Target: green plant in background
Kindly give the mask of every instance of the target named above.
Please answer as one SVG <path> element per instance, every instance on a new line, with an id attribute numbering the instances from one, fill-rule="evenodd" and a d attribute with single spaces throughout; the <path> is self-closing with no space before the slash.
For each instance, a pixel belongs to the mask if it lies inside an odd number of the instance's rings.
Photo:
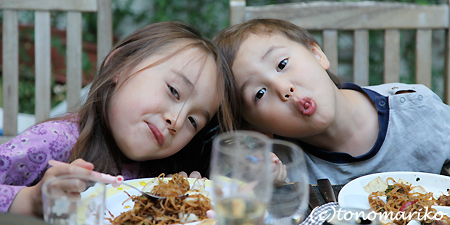
<path id="1" fill-rule="evenodd" d="M 401 62 L 400 73 L 400 82 L 405 83 L 415 83 L 414 73 L 415 69 L 415 36 L 416 34 L 414 30 L 402 30 L 400 33 L 401 42 L 400 51 Z M 380 31 L 370 31 L 369 34 L 369 65 L 370 63 L 369 70 L 370 77 L 369 84 L 374 85 L 383 83 L 383 59 L 384 33 Z M 420 4 L 424 5 L 447 4 L 447 0 L 376 0 L 382 2 L 400 2 Z M 432 84 L 432 89 L 436 91 L 439 82 L 435 81 L 443 77 L 443 69 L 436 71 L 434 68 L 432 72 L 432 77 L 437 79 L 433 79 Z M 445 34 L 443 32 L 433 31 L 433 42 L 439 42 L 440 39 L 445 38 Z M 442 59 L 446 56 L 442 55 Z M 437 94 L 442 95 L 442 92 Z M 444 68 L 440 66 L 437 68 Z"/>
<path id="2" fill-rule="evenodd" d="M 34 24 L 34 12 L 22 11 L 19 14 L 19 21 L 22 26 L 19 31 L 19 88 L 18 92 L 19 98 L 19 112 L 21 113 L 34 114 L 35 110 L 35 81 L 34 50 L 34 42 L 35 36 L 34 29 L 32 29 L 32 24 Z M 62 85 L 57 83 L 53 78 L 51 81 L 51 107 L 54 107 L 65 99 L 65 91 L 54 91 L 60 89 Z M 57 54 L 65 57 L 66 53 L 65 42 L 61 37 L 56 36 L 52 36 L 50 45 L 52 49 L 56 49 Z M 56 27 L 56 21 L 60 20 L 62 16 L 65 16 L 65 13 L 52 12 L 51 14 L 52 28 Z M 82 63 L 83 61 L 83 71 L 88 71 L 93 67 L 83 51 Z M 0 107 L 3 107 L 3 99 L 2 94 L 3 80 L 2 73 L 0 70 L 0 82 L 2 86 L 0 88 Z M 64 74 L 65 74 L 65 70 L 57 71 Z"/>
<path id="3" fill-rule="evenodd" d="M 19 69 L 19 88 L 18 92 L 19 98 L 19 112 L 21 113 L 34 114 L 35 108 L 35 77 L 34 56 L 30 55 L 30 51 L 34 52 L 34 46 L 32 43 L 35 35 L 34 30 L 30 29 L 22 29 L 19 34 L 19 42 L 21 43 L 19 46 L 19 62 L 20 60 Z M 52 48 L 56 48 L 60 54 L 65 54 L 65 48 L 60 38 L 56 37 L 52 37 L 51 42 Z M 61 93 L 52 92 L 51 106 L 54 107 L 55 106 L 65 99 L 65 95 L 61 96 Z M 3 96 L 2 98 L 3 91 L 2 89 L 3 85 L 3 81 L 2 72 L 0 72 L 0 81 L 1 85 L 0 92 L 0 107 L 4 106 L 3 105 Z M 51 80 L 51 85 L 52 91 L 56 84 L 55 80 Z M 26 13 L 21 15 L 26 18 L 30 15 L 30 13 Z"/>
<path id="4" fill-rule="evenodd" d="M 115 28 L 119 27 L 123 20 L 136 24 L 141 24 L 143 25 L 157 22 L 175 20 L 186 22 L 193 25 L 195 27 L 206 37 L 211 38 L 220 30 L 228 26 L 228 0 L 154 0 L 153 0 L 148 9 L 142 10 L 138 10 L 134 9 L 133 5 L 143 1 L 129 0 L 114 0 L 114 19 L 113 23 Z"/>
<path id="5" fill-rule="evenodd" d="M 227 26 L 228 26 L 228 9 L 228 0 L 201 0 L 182 1 L 170 0 L 154 0 L 154 15 L 151 19 L 151 22 L 155 22 L 171 20 L 180 20 L 192 24 L 204 35 L 209 38 L 211 38 L 219 31 Z"/>

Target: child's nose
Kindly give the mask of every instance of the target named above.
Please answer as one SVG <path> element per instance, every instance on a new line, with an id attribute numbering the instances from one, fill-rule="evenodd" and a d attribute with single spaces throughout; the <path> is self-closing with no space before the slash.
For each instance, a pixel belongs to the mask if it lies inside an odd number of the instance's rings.
<path id="1" fill-rule="evenodd" d="M 294 91 L 294 88 L 292 87 L 290 87 L 288 92 L 284 95 L 285 100 L 288 100 L 292 95 Z"/>
<path id="2" fill-rule="evenodd" d="M 167 113 L 165 116 L 165 120 L 168 129 L 171 134 L 175 134 L 179 132 L 181 129 L 184 123 L 184 119 L 181 118 L 187 118 L 187 115 L 182 111 L 181 111 L 177 113 Z"/>
<path id="3" fill-rule="evenodd" d="M 176 120 L 176 119 L 172 121 L 171 119 L 166 119 L 166 123 L 168 126 L 168 128 L 169 132 L 174 134 L 177 133 L 177 129 L 175 128 Z"/>
<path id="4" fill-rule="evenodd" d="M 280 98 L 282 101 L 286 101 L 290 99 L 288 98 L 291 98 L 295 90 L 294 91 L 294 87 L 291 83 L 287 82 L 280 82 L 276 83 L 276 89 Z"/>

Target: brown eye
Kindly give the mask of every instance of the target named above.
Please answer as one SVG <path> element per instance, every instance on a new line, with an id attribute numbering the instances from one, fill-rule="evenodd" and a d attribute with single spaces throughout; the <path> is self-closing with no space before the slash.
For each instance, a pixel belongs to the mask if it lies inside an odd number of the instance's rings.
<path id="1" fill-rule="evenodd" d="M 256 102 L 262 98 L 266 91 L 266 88 L 263 88 L 261 89 L 256 93 L 254 101 Z"/>
<path id="2" fill-rule="evenodd" d="M 169 85 L 167 85 L 169 89 L 169 90 L 174 97 L 178 100 L 180 99 L 180 97 L 178 91 L 173 87 Z"/>
<path id="3" fill-rule="evenodd" d="M 277 72 L 279 72 L 285 68 L 287 64 L 288 60 L 289 59 L 284 59 L 278 64 L 277 68 Z"/>
<path id="4" fill-rule="evenodd" d="M 192 117 L 188 117 L 188 119 L 191 124 L 195 129 L 196 131 L 198 127 L 196 120 Z"/>

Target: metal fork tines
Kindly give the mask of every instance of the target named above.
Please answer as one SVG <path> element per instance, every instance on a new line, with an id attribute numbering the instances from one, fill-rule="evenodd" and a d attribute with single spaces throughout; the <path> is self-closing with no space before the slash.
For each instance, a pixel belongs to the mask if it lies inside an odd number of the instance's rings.
<path id="1" fill-rule="evenodd" d="M 141 194 L 144 195 L 149 198 L 156 199 L 166 199 L 166 197 L 165 196 L 161 196 L 155 195 L 145 192 L 144 192 L 133 186 L 126 183 L 122 183 L 121 185 L 124 185 L 133 189 L 137 191 Z M 187 195 L 180 195 L 177 197 L 182 197 Z"/>
<path id="2" fill-rule="evenodd" d="M 158 196 L 154 195 L 150 195 L 149 193 L 144 192 L 133 186 L 126 183 L 122 183 L 121 185 L 124 185 L 133 189 L 137 191 L 141 194 L 147 196 L 145 197 L 152 199 L 150 198 L 157 199 L 165 199 L 165 197 Z"/>

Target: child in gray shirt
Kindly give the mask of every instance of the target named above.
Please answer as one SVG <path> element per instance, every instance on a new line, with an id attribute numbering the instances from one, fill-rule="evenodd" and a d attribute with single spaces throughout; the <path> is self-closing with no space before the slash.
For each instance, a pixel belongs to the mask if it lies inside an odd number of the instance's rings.
<path id="1" fill-rule="evenodd" d="M 438 96 L 425 86 L 394 83 L 368 87 L 361 87 L 353 83 L 340 84 L 333 74 L 326 72 L 330 65 L 326 56 L 311 35 L 305 30 L 287 21 L 271 19 L 255 19 L 225 29 L 216 35 L 213 41 L 218 45 L 231 68 L 237 83 L 238 94 L 242 102 L 242 119 L 251 127 L 267 133 L 274 134 L 275 138 L 287 139 L 296 143 L 305 150 L 310 182 L 315 183 L 317 179 L 328 178 L 332 184 L 344 184 L 357 177 L 376 172 L 401 171 L 414 171 L 449 174 L 446 169 L 450 158 L 450 107 L 442 102 Z"/>

